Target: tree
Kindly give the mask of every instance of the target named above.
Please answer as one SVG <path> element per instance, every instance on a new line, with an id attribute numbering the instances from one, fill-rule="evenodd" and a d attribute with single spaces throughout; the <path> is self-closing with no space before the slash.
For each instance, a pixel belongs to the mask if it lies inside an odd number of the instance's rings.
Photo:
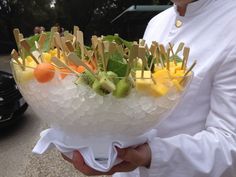
<path id="1" fill-rule="evenodd" d="M 25 36 L 32 35 L 34 27 L 38 25 L 42 25 L 48 28 L 53 24 L 54 18 L 54 11 L 51 9 L 50 4 L 51 6 L 51 1 L 45 0 L 30 0 L 32 1 L 24 0 L 1 0 L 0 3 L 0 23 L 1 29 L 0 27 L 1 40 L 4 41 L 12 41 L 6 43 L 10 45 L 7 51 L 8 53 L 10 49 L 11 48 L 14 47 L 14 40 L 12 32 L 13 28 L 17 27 L 18 28 L 22 31 Z"/>

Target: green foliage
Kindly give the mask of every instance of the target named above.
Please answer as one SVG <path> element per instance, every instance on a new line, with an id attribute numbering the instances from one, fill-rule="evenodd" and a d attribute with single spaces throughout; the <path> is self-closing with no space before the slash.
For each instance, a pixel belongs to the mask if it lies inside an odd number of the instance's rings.
<path id="1" fill-rule="evenodd" d="M 115 53 L 111 55 L 108 62 L 107 70 L 110 71 L 111 71 L 117 74 L 119 78 L 120 77 L 125 77 L 127 70 L 128 66 L 127 62 L 123 59 L 122 55 L 118 53 Z"/>
<path id="2" fill-rule="evenodd" d="M 115 41 L 117 44 L 126 46 L 126 47 L 130 49 L 132 46 L 132 42 L 129 42 L 125 40 L 118 36 L 114 35 L 108 35 L 103 38 L 104 41 L 109 41 L 110 42 Z"/>
<path id="3" fill-rule="evenodd" d="M 26 39 L 30 46 L 31 47 L 31 51 L 32 51 L 36 50 L 35 43 L 35 41 L 38 41 L 40 36 L 41 35 L 35 35 L 30 37 L 29 37 Z M 47 36 L 46 40 L 43 46 L 40 47 L 42 47 L 42 51 L 45 52 L 50 50 L 51 36 L 51 32 L 46 32 L 46 36 Z"/>

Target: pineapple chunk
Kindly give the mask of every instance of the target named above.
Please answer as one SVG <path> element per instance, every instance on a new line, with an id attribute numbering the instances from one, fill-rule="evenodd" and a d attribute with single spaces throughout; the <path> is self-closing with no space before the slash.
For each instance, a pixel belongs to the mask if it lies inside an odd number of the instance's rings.
<path id="1" fill-rule="evenodd" d="M 144 71 L 143 79 L 141 78 L 142 74 L 142 72 L 143 71 L 140 70 L 136 71 L 136 89 L 139 91 L 145 91 L 150 92 L 151 85 L 153 85 L 153 82 L 151 78 L 151 72 L 149 71 Z"/>
<path id="2" fill-rule="evenodd" d="M 151 85 L 151 93 L 150 91 L 151 95 L 159 97 L 159 96 L 163 96 L 167 94 L 169 89 L 168 90 L 168 86 L 167 88 L 164 84 L 155 84 Z"/>
<path id="3" fill-rule="evenodd" d="M 156 82 L 157 83 L 165 83 L 167 79 L 168 81 L 170 79 L 169 72 L 169 71 L 165 69 L 161 69 L 154 72 L 156 73 L 153 74 L 153 78 Z"/>
<path id="4" fill-rule="evenodd" d="M 150 80 L 151 76 L 151 71 L 144 71 L 143 78 L 149 78 Z M 141 70 L 137 70 L 136 73 L 136 78 L 141 78 L 142 76 L 142 71 Z"/>
<path id="5" fill-rule="evenodd" d="M 25 68 L 24 72 L 20 67 L 20 66 L 15 64 L 14 67 L 15 72 L 16 76 L 18 82 L 23 83 L 27 82 L 33 79 L 34 77 L 34 69 L 30 68 Z"/>
<path id="6" fill-rule="evenodd" d="M 51 63 L 51 61 L 52 55 L 49 53 L 43 53 L 42 56 L 43 61 L 46 62 Z"/>
<path id="7" fill-rule="evenodd" d="M 171 76 L 179 82 L 182 80 L 185 73 L 184 70 L 176 70 L 176 73 L 175 73 Z"/>

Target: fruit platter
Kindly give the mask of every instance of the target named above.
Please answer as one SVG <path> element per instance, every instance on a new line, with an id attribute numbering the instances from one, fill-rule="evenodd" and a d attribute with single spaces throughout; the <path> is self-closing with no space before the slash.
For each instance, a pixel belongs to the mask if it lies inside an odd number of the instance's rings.
<path id="1" fill-rule="evenodd" d="M 157 125 L 171 113 L 180 100 L 188 86 L 193 76 L 192 70 L 196 63 L 196 61 L 188 66 L 189 48 L 184 46 L 184 42 L 179 44 L 174 52 L 174 45 L 169 43 L 168 47 L 153 41 L 149 47 L 143 39 L 131 42 L 122 39 L 118 34 L 105 36 L 92 36 L 90 46 L 85 46 L 84 41 L 83 32 L 75 25 L 73 32 L 64 31 L 64 34 L 59 34 L 56 27 L 52 27 L 50 32 L 42 33 L 25 39 L 18 29 L 14 29 L 14 34 L 18 49 L 12 51 L 11 67 L 18 86 L 24 98 L 38 116 L 48 122 L 49 126 L 64 132 L 68 137 L 73 136 L 82 144 L 96 147 L 101 146 L 105 147 L 115 140 L 125 140 L 137 137 L 147 132 Z M 184 53 L 182 57 L 177 56 L 180 53 Z"/>

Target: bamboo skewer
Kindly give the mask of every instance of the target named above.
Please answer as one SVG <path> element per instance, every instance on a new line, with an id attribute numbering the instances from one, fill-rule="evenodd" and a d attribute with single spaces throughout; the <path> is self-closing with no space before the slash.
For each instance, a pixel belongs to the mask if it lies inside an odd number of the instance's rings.
<path id="1" fill-rule="evenodd" d="M 43 60 L 43 53 L 39 44 L 36 40 L 35 42 L 35 46 L 36 48 L 39 52 L 39 56 L 38 60 L 40 57 L 41 62 L 45 62 Z"/>
<path id="2" fill-rule="evenodd" d="M 196 65 L 197 63 L 196 59 L 194 62 L 186 72 L 183 77 L 179 83 L 181 84 L 185 81 L 186 77 L 193 69 Z"/>
<path id="3" fill-rule="evenodd" d="M 42 49 L 44 44 L 47 38 L 47 37 L 46 33 L 42 33 L 40 36 L 40 37 L 38 41 L 39 46 L 42 51 Z"/>
<path id="4" fill-rule="evenodd" d="M 175 53 L 176 56 L 180 51 L 184 50 L 183 49 L 185 44 L 181 42 L 178 47 Z"/>
<path id="5" fill-rule="evenodd" d="M 54 34 L 58 31 L 57 26 L 56 28 L 55 26 L 51 28 L 50 42 L 50 48 L 53 49 L 54 49 L 55 43 L 53 42 L 55 42 L 54 38 Z"/>
<path id="6" fill-rule="evenodd" d="M 128 77 L 133 64 L 135 59 L 137 59 L 138 55 L 139 48 L 138 44 L 134 43 L 133 42 L 133 46 L 131 47 L 129 56 L 128 65 L 126 76 L 127 77 Z"/>
<path id="7" fill-rule="evenodd" d="M 104 60 L 105 64 L 105 68 L 107 68 L 109 57 L 110 52 L 109 54 L 110 44 L 111 43 L 107 41 L 103 41 L 104 51 L 104 58 L 105 62 Z"/>
<path id="8" fill-rule="evenodd" d="M 24 72 L 25 68 L 23 64 L 19 61 L 19 55 L 15 49 L 13 49 L 11 53 L 12 58 L 14 59 Z"/>
<path id="9" fill-rule="evenodd" d="M 54 45 L 56 46 L 57 52 L 57 58 L 60 58 L 60 49 L 59 44 L 58 46 L 55 36 L 54 38 Z"/>
<path id="10" fill-rule="evenodd" d="M 24 39 L 20 41 L 21 46 L 26 50 L 37 64 L 39 64 L 39 63 L 35 56 L 31 53 L 29 44 L 28 43 L 25 39 Z"/>
<path id="11" fill-rule="evenodd" d="M 74 52 L 75 50 L 74 46 L 73 45 L 70 40 L 67 40 L 65 43 L 69 51 L 70 52 Z"/>
<path id="12" fill-rule="evenodd" d="M 19 52 L 20 50 L 20 41 L 19 36 L 20 32 L 18 28 L 15 28 L 13 31 L 14 36 L 17 46 Z"/>
<path id="13" fill-rule="evenodd" d="M 154 43 L 154 46 L 155 44 L 157 48 L 156 53 L 156 58 L 155 56 L 156 60 L 156 65 L 159 66 L 157 65 L 161 64 L 161 67 L 164 68 L 164 67 L 161 62 L 160 55 L 159 44 L 158 43 Z"/>
<path id="14" fill-rule="evenodd" d="M 62 40 L 59 33 L 57 31 L 54 35 L 56 44 L 59 46 L 62 51 L 62 53 L 64 57 L 66 64 L 68 63 L 68 59 L 66 53 L 65 45 L 63 45 Z"/>
<path id="15" fill-rule="evenodd" d="M 142 62 L 142 65 L 141 78 L 145 77 L 144 76 L 144 72 L 146 64 L 146 60 L 145 53 L 146 50 L 144 46 L 139 46 L 138 51 L 138 57 L 141 58 Z"/>
<path id="16" fill-rule="evenodd" d="M 106 65 L 106 64 L 104 56 L 104 47 L 101 39 L 98 39 L 98 53 L 101 58 L 103 66 L 104 71 L 106 71 L 107 70 Z"/>
<path id="17" fill-rule="evenodd" d="M 76 34 L 77 42 L 79 42 L 79 44 L 81 51 L 81 57 L 83 61 L 84 59 L 84 41 L 83 32 L 79 30 L 78 32 L 78 29 Z"/>
<path id="18" fill-rule="evenodd" d="M 68 56 L 68 59 L 75 64 L 79 66 L 80 65 L 87 69 L 90 73 L 94 75 L 94 77 L 98 78 L 95 74 L 84 62 L 80 60 L 76 54 L 72 52 L 70 52 Z"/>
<path id="19" fill-rule="evenodd" d="M 174 51 L 173 52 L 173 48 L 174 46 L 170 43 L 169 42 L 169 47 L 172 54 L 173 60 L 175 65 L 177 65 L 177 64 Z"/>
<path id="20" fill-rule="evenodd" d="M 77 72 L 66 64 L 67 63 L 62 62 L 61 60 L 56 57 L 52 57 L 52 59 L 51 59 L 54 64 L 58 67 L 61 68 L 66 68 L 72 72 L 73 73 L 77 75 L 78 77 L 79 75 L 79 73 Z"/>
<path id="21" fill-rule="evenodd" d="M 166 53 L 165 48 L 161 43 L 159 46 L 160 47 L 160 51 L 164 57 L 166 61 L 167 67 L 166 65 L 168 72 L 170 68 L 170 66 L 169 59 Z"/>
<path id="22" fill-rule="evenodd" d="M 63 47 L 65 51 L 65 54 L 68 54 L 70 52 L 66 45 L 66 38 L 65 37 L 61 37 L 61 42 Z"/>
<path id="23" fill-rule="evenodd" d="M 37 41 L 39 42 L 35 41 L 35 46 L 38 51 L 39 51 L 40 55 L 39 58 L 40 56 L 41 62 L 44 62 L 43 59 L 43 51 L 42 51 L 44 43 L 45 43 L 46 39 L 47 38 L 46 33 L 42 33 L 40 36 L 39 40 Z"/>
<path id="24" fill-rule="evenodd" d="M 183 53 L 184 58 L 183 59 L 181 69 L 184 69 L 185 71 L 187 64 L 188 60 L 190 51 L 190 48 L 186 47 L 185 46 Z"/>
<path id="25" fill-rule="evenodd" d="M 152 56 L 152 59 L 150 65 L 150 70 L 152 68 L 154 61 L 154 60 L 156 57 L 157 46 L 153 43 L 150 48 L 150 52 Z"/>

